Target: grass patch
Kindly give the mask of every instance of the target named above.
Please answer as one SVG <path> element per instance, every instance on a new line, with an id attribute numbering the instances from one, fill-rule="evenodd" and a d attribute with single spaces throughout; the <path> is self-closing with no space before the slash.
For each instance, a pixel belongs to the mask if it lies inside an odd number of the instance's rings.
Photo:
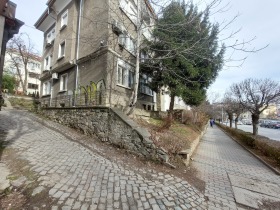
<path id="1" fill-rule="evenodd" d="M 11 175 L 7 176 L 7 180 L 8 179 L 12 181 L 17 180 L 19 177 L 15 175 Z"/>
<path id="2" fill-rule="evenodd" d="M 10 97 L 9 100 L 12 106 L 16 108 L 31 110 L 32 110 L 36 107 L 35 106 L 33 99 L 28 99 L 20 98 Z"/>
<path id="3" fill-rule="evenodd" d="M 157 119 L 151 118 L 147 121 L 142 119 L 138 119 L 137 122 L 143 127 L 147 128 L 151 134 L 152 139 L 155 145 L 159 148 L 163 148 L 168 154 L 170 158 L 169 162 L 179 167 L 182 163 L 177 153 L 183 150 L 189 149 L 193 141 L 200 135 L 200 131 L 196 130 L 194 125 L 190 124 L 186 124 L 180 123 L 176 121 L 173 121 L 171 127 L 168 129 L 163 129 L 165 130 L 160 129 L 165 122 L 164 119 Z"/>

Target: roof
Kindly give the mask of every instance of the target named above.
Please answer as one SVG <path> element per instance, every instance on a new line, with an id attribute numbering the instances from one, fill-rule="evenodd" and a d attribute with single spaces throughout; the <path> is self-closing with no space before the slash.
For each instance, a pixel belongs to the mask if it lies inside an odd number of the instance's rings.
<path id="1" fill-rule="evenodd" d="M 42 58 L 42 57 L 35 54 L 26 52 L 25 54 L 31 56 L 29 57 L 33 60 L 37 60 L 35 61 L 41 62 Z M 8 51 L 12 52 L 16 54 L 19 54 L 19 50 L 14 48 L 7 48 L 6 51 Z"/>

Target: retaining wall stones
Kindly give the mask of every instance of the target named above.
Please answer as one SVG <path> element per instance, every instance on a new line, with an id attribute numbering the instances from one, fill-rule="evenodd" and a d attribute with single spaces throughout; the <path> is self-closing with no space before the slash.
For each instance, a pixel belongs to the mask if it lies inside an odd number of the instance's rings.
<path id="1" fill-rule="evenodd" d="M 150 140 L 150 133 L 146 129 L 139 126 L 133 121 L 126 116 L 122 111 L 114 108 L 102 107 L 78 107 L 74 108 L 42 108 L 40 111 L 41 114 L 50 119 L 59 123 L 82 131 L 84 134 L 89 135 L 97 136 L 100 140 L 109 142 L 112 144 L 136 153 L 146 158 L 155 160 L 159 160 L 163 162 L 167 162 L 169 158 L 167 153 L 163 150 L 156 147 L 152 140 Z"/>

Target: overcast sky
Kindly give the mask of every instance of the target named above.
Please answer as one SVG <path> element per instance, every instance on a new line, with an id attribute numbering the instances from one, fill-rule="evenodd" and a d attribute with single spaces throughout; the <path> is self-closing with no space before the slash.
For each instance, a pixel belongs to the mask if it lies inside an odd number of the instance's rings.
<path id="1" fill-rule="evenodd" d="M 234 0 L 230 1 L 231 8 L 227 12 L 214 16 L 215 20 L 220 21 L 225 20 L 229 20 L 237 14 L 241 14 L 234 23 L 230 25 L 228 31 L 223 34 L 243 28 L 235 37 L 234 40 L 248 40 L 254 37 L 257 39 L 251 42 L 251 47 L 260 48 L 268 44 L 270 45 L 265 49 L 259 52 L 255 53 L 244 54 L 236 52 L 234 56 L 235 59 L 242 58 L 249 56 L 241 67 L 233 67 L 229 68 L 225 67 L 220 73 L 214 84 L 209 88 L 209 93 L 218 93 L 222 96 L 224 92 L 232 83 L 241 81 L 247 78 L 270 78 L 276 81 L 280 82 L 280 11 L 279 13 L 280 4 L 280 0 L 269 0 L 265 1 L 259 0 Z M 46 8 L 46 4 L 47 0 L 11 0 L 17 4 L 16 18 L 22 20 L 26 24 L 21 28 L 20 32 L 25 32 L 29 34 L 37 49 L 42 53 L 43 43 L 43 36 L 42 32 L 38 31 L 34 28 L 34 24 Z M 230 65 L 236 66 L 236 64 L 232 63 Z M 202 0 L 193 0 L 197 2 Z"/>

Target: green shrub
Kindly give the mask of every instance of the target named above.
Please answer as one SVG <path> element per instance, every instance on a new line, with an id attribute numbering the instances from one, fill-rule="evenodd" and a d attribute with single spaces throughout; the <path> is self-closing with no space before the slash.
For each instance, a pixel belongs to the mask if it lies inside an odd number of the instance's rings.
<path id="1" fill-rule="evenodd" d="M 266 156 L 273 158 L 277 163 L 278 164 L 280 165 L 280 148 L 274 147 L 270 145 L 263 141 L 257 140 L 256 142 L 256 146 L 259 151 L 260 151 Z"/>

